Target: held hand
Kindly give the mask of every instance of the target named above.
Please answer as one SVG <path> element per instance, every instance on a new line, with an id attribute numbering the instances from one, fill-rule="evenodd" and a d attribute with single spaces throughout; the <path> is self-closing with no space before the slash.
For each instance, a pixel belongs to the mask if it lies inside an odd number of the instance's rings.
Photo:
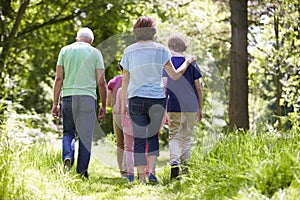
<path id="1" fill-rule="evenodd" d="M 60 116 L 60 109 L 59 105 L 57 105 L 53 104 L 52 111 L 52 116 L 56 119 L 58 119 Z"/>
<path id="2" fill-rule="evenodd" d="M 203 117 L 202 109 L 199 109 L 199 110 L 197 114 L 197 121 L 201 121 Z"/>
<path id="3" fill-rule="evenodd" d="M 106 108 L 101 106 L 99 109 L 98 118 L 100 120 L 105 119 L 106 118 L 106 114 L 107 114 Z"/>

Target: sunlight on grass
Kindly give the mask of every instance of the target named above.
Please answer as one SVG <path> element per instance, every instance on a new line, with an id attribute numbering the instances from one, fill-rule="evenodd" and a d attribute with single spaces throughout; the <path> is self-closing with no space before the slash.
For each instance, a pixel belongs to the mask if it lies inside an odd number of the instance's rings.
<path id="1" fill-rule="evenodd" d="M 110 149 L 104 144 L 99 142 L 92 155 L 89 170 L 90 176 L 88 180 L 81 179 L 76 173 L 74 166 L 71 172 L 64 172 L 61 155 L 61 139 L 46 140 L 43 138 L 29 143 L 23 143 L 11 136 L 13 132 L 9 134 L 6 126 L 1 124 L 0 147 L 0 199 L 57 199 L 61 200 L 70 199 L 141 199 L 209 199 L 254 199 L 291 200 L 296 199 L 300 194 L 300 144 L 299 127 L 284 133 L 280 133 L 273 129 L 266 132 L 246 132 L 236 131 L 229 133 L 221 133 L 213 139 L 214 145 L 202 145 L 201 138 L 203 142 L 208 141 L 200 131 L 192 153 L 191 163 L 188 175 L 181 175 L 179 180 L 170 182 L 170 167 L 167 163 L 168 159 L 167 149 L 163 149 L 159 167 L 157 171 L 157 176 L 160 181 L 158 185 L 140 184 L 136 177 L 134 183 L 127 183 L 126 179 L 121 178 L 116 166 L 100 161 L 106 155 L 113 162 L 117 162 L 113 144 Z M 106 147 L 106 151 L 100 150 Z"/>

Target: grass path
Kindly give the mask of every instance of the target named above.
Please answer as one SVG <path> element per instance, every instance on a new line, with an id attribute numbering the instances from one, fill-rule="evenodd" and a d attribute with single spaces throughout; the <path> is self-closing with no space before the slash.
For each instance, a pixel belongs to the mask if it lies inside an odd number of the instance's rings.
<path id="1" fill-rule="evenodd" d="M 20 142 L 20 138 L 12 137 L 12 129 L 2 129 L 10 131 L 2 131 L 0 137 L 0 200 L 29 200 L 33 199 L 42 200 L 86 200 L 111 199 L 121 200 L 132 199 L 136 200 L 153 199 L 171 200 L 175 199 L 184 200 L 196 199 L 211 200 L 226 200 L 230 199 L 237 200 L 298 200 L 300 195 L 300 145 L 299 126 L 295 126 L 291 131 L 279 133 L 273 130 L 253 133 L 249 132 L 243 133 L 237 131 L 229 134 L 221 134 L 216 138 L 212 138 L 213 144 L 207 135 L 199 136 L 195 141 L 191 159 L 190 172 L 188 176 L 182 176 L 180 180 L 169 182 L 170 169 L 167 164 L 168 154 L 166 150 L 162 150 L 158 165 L 157 176 L 161 183 L 157 185 L 142 185 L 137 181 L 131 184 L 127 183 L 127 180 L 120 177 L 117 169 L 115 149 L 111 142 L 111 138 L 107 137 L 93 146 L 89 172 L 89 180 L 82 180 L 76 173 L 73 166 L 72 172 L 64 172 L 61 155 L 61 140 L 44 138 L 27 143 Z M 20 132 L 17 125 L 16 133 Z"/>
<path id="2" fill-rule="evenodd" d="M 75 171 L 76 164 L 74 165 L 70 173 L 63 173 L 60 152 L 61 154 L 61 140 L 57 140 L 52 143 L 53 149 L 48 147 L 50 155 L 54 153 L 56 155 L 52 158 L 55 163 L 54 169 L 50 170 L 43 170 L 44 166 L 39 164 L 45 164 L 39 162 L 33 169 L 23 173 L 28 173 L 35 174 L 40 177 L 45 177 L 40 179 L 34 178 L 36 181 L 31 180 L 33 184 L 40 184 L 39 181 L 43 182 L 43 184 L 35 187 L 40 188 L 47 187 L 47 191 L 44 191 L 44 195 L 40 191 L 40 195 L 45 197 L 45 199 L 72 199 L 140 199 L 170 199 L 171 195 L 166 195 L 165 190 L 168 185 L 164 185 L 168 178 L 165 176 L 167 168 L 167 151 L 165 150 L 161 152 L 157 174 L 159 178 L 163 180 L 163 184 L 155 185 L 141 185 L 136 179 L 134 183 L 127 183 L 127 179 L 121 178 L 118 171 L 116 160 L 115 148 L 110 142 L 98 141 L 96 145 L 93 146 L 91 159 L 89 169 L 89 180 L 83 180 L 79 178 Z M 56 190 L 59 186 L 60 192 L 57 194 Z"/>
<path id="3" fill-rule="evenodd" d="M 180 181 L 169 182 L 169 166 L 160 166 L 157 175 L 162 184 L 157 185 L 141 185 L 137 180 L 133 183 L 129 184 L 126 179 L 120 177 L 115 163 L 116 158 L 113 148 L 109 142 L 100 142 L 94 147 L 89 168 L 89 180 L 83 180 L 76 174 L 74 166 L 71 173 L 66 173 L 62 170 L 61 151 L 61 141 L 56 141 L 52 147 L 48 144 L 36 145 L 23 152 L 16 169 L 22 168 L 21 173 L 21 181 L 24 188 L 20 196 L 24 199 L 78 199 L 82 200 L 113 199 L 119 200 L 128 199 L 140 200 L 173 199 L 237 199 L 294 200 L 300 193 L 300 187 L 297 179 L 300 173 L 299 165 L 294 155 L 299 155 L 298 147 L 283 138 L 281 139 L 273 136 L 253 137 L 249 135 L 231 135 L 225 137 L 217 143 L 212 151 L 205 156 L 201 155 L 201 146 L 196 149 L 193 155 L 194 164 L 191 168 L 192 174 L 188 177 L 182 177 Z"/>

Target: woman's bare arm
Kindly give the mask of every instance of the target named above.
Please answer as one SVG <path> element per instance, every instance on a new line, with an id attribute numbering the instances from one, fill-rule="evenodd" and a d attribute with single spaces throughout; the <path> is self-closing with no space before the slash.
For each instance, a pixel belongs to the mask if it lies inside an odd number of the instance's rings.
<path id="1" fill-rule="evenodd" d="M 194 58 L 192 57 L 188 57 L 190 58 L 186 58 L 183 64 L 177 69 L 175 69 L 171 61 L 169 59 L 168 61 L 165 65 L 164 67 L 166 72 L 167 72 L 170 77 L 174 80 L 178 80 L 184 73 L 189 66 L 194 60 Z"/>

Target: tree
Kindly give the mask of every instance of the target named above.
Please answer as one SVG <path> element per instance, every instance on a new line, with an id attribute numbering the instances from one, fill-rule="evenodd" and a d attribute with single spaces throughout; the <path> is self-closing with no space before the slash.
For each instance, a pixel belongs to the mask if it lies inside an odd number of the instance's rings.
<path id="1" fill-rule="evenodd" d="M 7 18 L 11 18 L 14 14 L 14 12 L 11 6 L 11 0 L 5 1 L 7 0 L 1 0 L 1 11 L 3 11 L 0 24 L 1 24 L 1 32 L 2 34 L 0 46 L 2 51 L 1 50 L 0 57 L 0 76 L 1 80 L 0 84 L 2 88 L 3 85 L 4 77 L 3 75 L 6 61 L 10 53 L 10 49 L 16 36 L 17 32 L 26 9 L 29 3 L 29 0 L 26 0 L 22 2 L 15 17 L 11 30 L 7 30 L 7 26 L 6 28 L 5 25 Z"/>
<path id="2" fill-rule="evenodd" d="M 230 89 L 229 112 L 230 128 L 239 128 L 248 129 L 249 127 L 248 98 L 248 93 L 249 89 L 248 84 L 248 53 L 247 48 L 248 44 L 247 39 L 248 28 L 247 11 L 247 0 L 230 0 L 231 18 L 231 31 L 232 35 L 231 38 L 230 71 Z"/>
<path id="3" fill-rule="evenodd" d="M 95 37 L 94 45 L 95 46 L 108 38 L 131 29 L 133 22 L 138 16 L 156 12 L 163 16 L 167 12 L 159 7 L 160 0 L 156 0 L 149 2 L 145 0 L 114 0 L 108 1 L 80 0 L 76 1 L 62 0 L 41 1 L 37 0 L 1 0 L 0 19 L 0 73 L 2 82 L 0 85 L 0 99 L 21 103 L 27 109 L 32 109 L 40 113 L 47 112 L 50 110 L 51 102 L 51 90 L 55 72 L 56 61 L 60 48 L 70 43 L 75 41 L 76 32 L 79 27 L 86 26 L 90 27 L 94 31 Z M 107 79 L 113 76 L 117 69 L 107 68 Z M 148 10 L 150 3 L 157 5 Z M 108 55 L 113 58 L 116 55 Z M 122 52 L 123 47 L 118 50 Z"/>
<path id="4" fill-rule="evenodd" d="M 48 77 L 50 72 L 54 65 L 55 61 L 51 61 L 54 56 L 52 53 L 57 54 L 55 48 L 61 41 L 58 36 L 62 35 L 58 29 L 63 28 L 68 31 L 67 22 L 74 19 L 80 12 L 74 12 L 71 6 L 69 11 L 68 9 L 61 13 L 59 8 L 64 9 L 68 6 L 69 2 L 56 1 L 44 2 L 24 0 L 20 1 L 7 1 L 3 0 L 1 3 L 1 10 L 6 12 L 1 12 L 0 23 L 1 38 L 0 43 L 0 71 L 2 84 L 0 85 L 1 91 L 0 98 L 23 104 L 27 108 L 38 108 L 37 111 L 44 111 L 49 103 L 46 99 L 47 94 L 44 86 L 50 83 Z M 57 38 L 51 35 L 56 28 L 56 34 Z"/>
<path id="5" fill-rule="evenodd" d="M 194 55 L 199 65 L 199 67 L 203 76 L 201 80 L 203 88 L 203 99 L 204 117 L 200 124 L 201 127 L 205 127 L 200 131 L 211 133 L 218 133 L 227 125 L 228 109 L 226 109 L 228 105 L 227 91 L 229 87 L 229 61 L 230 39 L 230 13 L 228 10 L 229 5 L 228 1 L 193 1 L 173 1 L 170 5 L 171 9 L 174 9 L 174 14 L 170 16 L 164 24 L 160 24 L 160 28 L 163 29 L 159 35 L 162 42 L 166 42 L 170 34 L 178 32 L 185 35 L 190 45 L 185 53 Z"/>
<path id="6" fill-rule="evenodd" d="M 253 116 L 251 120 L 253 124 L 264 123 L 270 123 L 277 127 L 279 130 L 289 128 L 288 113 L 294 110 L 297 111 L 299 107 L 300 98 L 298 94 L 300 89 L 300 69 L 299 65 L 300 39 L 299 21 L 300 17 L 299 2 L 294 0 L 280 1 L 261 1 L 251 0 L 249 10 L 249 45 L 251 62 L 249 66 L 249 82 L 251 99 L 256 101 L 256 106 L 250 106 L 251 112 Z"/>

